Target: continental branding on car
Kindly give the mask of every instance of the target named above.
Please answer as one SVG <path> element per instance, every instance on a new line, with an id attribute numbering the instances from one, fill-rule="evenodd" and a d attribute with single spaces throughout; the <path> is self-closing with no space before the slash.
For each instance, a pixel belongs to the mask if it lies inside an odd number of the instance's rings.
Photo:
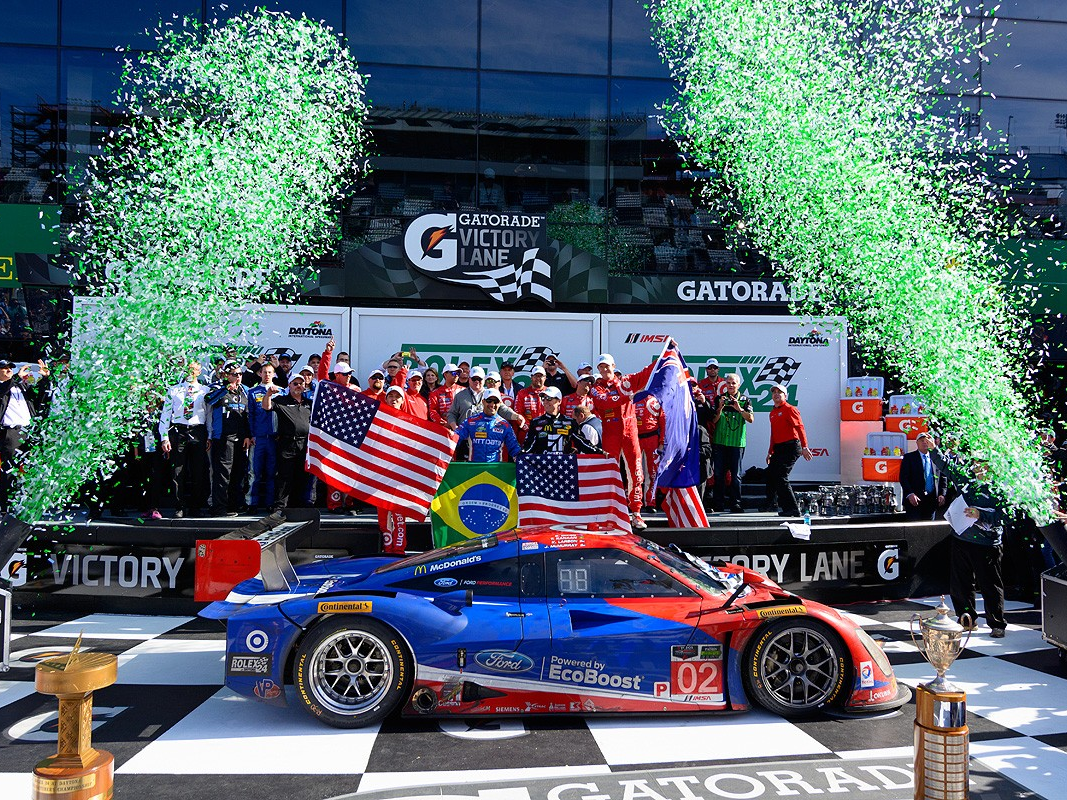
<path id="1" fill-rule="evenodd" d="M 528 671 L 534 667 L 534 661 L 526 655 L 512 651 L 502 650 L 487 650 L 478 652 L 475 657 L 476 662 L 483 667 L 496 672 L 507 673 L 518 673 Z"/>
<path id="2" fill-rule="evenodd" d="M 608 688 L 640 690 L 644 676 L 627 676 L 615 675 L 603 672 L 605 664 L 593 660 L 581 661 L 552 656 L 548 676 L 550 680 L 555 680 Z"/>
<path id="3" fill-rule="evenodd" d="M 759 618 L 763 619 L 799 615 L 803 615 L 807 613 L 806 608 L 802 606 L 783 606 L 781 607 L 758 609 L 756 613 Z"/>
<path id="4" fill-rule="evenodd" d="M 319 602 L 317 607 L 318 613 L 322 614 L 327 613 L 371 613 L 373 609 L 373 601 L 339 601 Z"/>

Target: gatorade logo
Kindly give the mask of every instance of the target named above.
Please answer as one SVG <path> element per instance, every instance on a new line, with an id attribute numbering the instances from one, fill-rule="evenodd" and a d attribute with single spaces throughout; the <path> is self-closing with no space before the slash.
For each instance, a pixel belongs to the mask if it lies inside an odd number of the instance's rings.
<path id="1" fill-rule="evenodd" d="M 875 463 L 875 471 L 880 474 L 886 474 L 888 471 L 888 463 L 884 460 L 880 460 Z"/>
<path id="2" fill-rule="evenodd" d="M 864 405 L 862 401 L 854 401 L 852 407 L 853 413 L 860 414 L 864 412 Z"/>
<path id="3" fill-rule="evenodd" d="M 886 547 L 880 555 L 877 561 L 877 570 L 879 575 L 883 580 L 892 581 L 900 577 L 900 568 L 899 547 L 895 545 L 891 545 Z"/>

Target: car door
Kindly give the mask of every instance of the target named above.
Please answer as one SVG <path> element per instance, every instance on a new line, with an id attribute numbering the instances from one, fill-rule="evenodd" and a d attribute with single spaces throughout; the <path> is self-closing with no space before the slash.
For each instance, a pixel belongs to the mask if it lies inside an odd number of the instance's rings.
<path id="1" fill-rule="evenodd" d="M 625 550 L 612 548 L 577 548 L 547 553 L 545 570 L 548 615 L 551 628 L 551 649 L 545 680 L 559 688 L 566 687 L 599 697 L 590 702 L 605 710 L 627 705 L 620 698 L 669 696 L 672 662 L 679 649 L 690 645 L 701 610 L 701 595 L 657 566 Z"/>
<path id="2" fill-rule="evenodd" d="M 518 541 L 503 541 L 490 548 L 439 560 L 417 568 L 413 588 L 431 592 L 430 602 L 435 606 L 438 623 L 418 648 L 420 668 L 434 668 L 451 671 L 468 670 L 493 673 L 507 670 L 508 654 L 516 651 L 523 636 L 523 616 L 519 598 Z"/>

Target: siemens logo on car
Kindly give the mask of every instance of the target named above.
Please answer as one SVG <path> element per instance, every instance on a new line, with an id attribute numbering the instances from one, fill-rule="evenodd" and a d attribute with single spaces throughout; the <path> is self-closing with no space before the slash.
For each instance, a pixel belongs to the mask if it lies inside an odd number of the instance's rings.
<path id="1" fill-rule="evenodd" d="M 481 555 L 472 555 L 467 557 L 435 564 L 430 564 L 428 568 L 429 572 L 435 572 L 479 562 L 483 559 Z"/>
<path id="2" fill-rule="evenodd" d="M 498 672 L 507 673 L 516 673 L 525 672 L 533 668 L 534 664 L 533 660 L 526 655 L 512 651 L 498 650 L 486 650 L 476 654 L 475 659 L 478 664 L 487 669 Z"/>
<path id="3" fill-rule="evenodd" d="M 574 668 L 565 665 L 569 662 L 553 655 L 549 669 L 549 679 L 602 687 L 640 690 L 640 685 L 644 676 L 627 676 L 613 675 L 602 672 L 598 668 L 591 666 L 586 667 L 580 666 Z"/>

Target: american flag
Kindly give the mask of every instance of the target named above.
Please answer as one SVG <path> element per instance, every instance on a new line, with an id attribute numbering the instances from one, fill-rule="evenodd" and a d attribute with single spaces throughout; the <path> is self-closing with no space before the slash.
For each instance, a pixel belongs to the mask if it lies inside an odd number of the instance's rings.
<path id="1" fill-rule="evenodd" d="M 434 495 L 452 458 L 455 442 L 440 426 L 402 414 L 390 407 L 353 390 L 329 381 L 321 381 L 317 390 L 311 418 L 307 462 L 307 469 L 328 484 L 386 511 L 394 512 L 420 521 L 425 518 Z"/>
<path id="2" fill-rule="evenodd" d="M 611 523 L 623 530 L 630 530 L 629 516 L 618 464 L 611 459 L 601 455 L 581 454 L 546 453 L 544 454 L 521 454 L 516 461 L 516 478 L 518 497 L 519 525 Z"/>
<path id="3" fill-rule="evenodd" d="M 671 488 L 667 489 L 664 507 L 667 513 L 669 526 L 673 528 L 706 528 L 710 526 L 700 498 L 697 488 L 692 486 L 684 488 Z"/>

